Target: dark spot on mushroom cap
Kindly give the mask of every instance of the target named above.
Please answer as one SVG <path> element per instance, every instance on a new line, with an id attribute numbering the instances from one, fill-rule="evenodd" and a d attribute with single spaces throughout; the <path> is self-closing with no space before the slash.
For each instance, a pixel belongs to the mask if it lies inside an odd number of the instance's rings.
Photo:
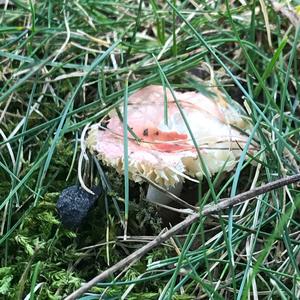
<path id="1" fill-rule="evenodd" d="M 79 227 L 86 216 L 91 209 L 94 205 L 97 199 L 102 193 L 102 189 L 100 186 L 94 187 L 91 190 L 96 194 L 94 195 L 90 194 L 79 186 L 75 185 L 64 189 L 60 195 L 56 206 L 59 214 L 60 219 L 63 225 L 67 228 L 71 229 L 75 229 Z"/>
<path id="2" fill-rule="evenodd" d="M 148 134 L 148 128 L 143 131 L 143 136 L 148 136 L 149 132 Z"/>

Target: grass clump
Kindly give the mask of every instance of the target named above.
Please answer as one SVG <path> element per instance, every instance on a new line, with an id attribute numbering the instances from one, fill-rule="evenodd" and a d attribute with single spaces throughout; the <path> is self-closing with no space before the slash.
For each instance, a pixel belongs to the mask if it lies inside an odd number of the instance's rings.
<path id="1" fill-rule="evenodd" d="M 252 133 L 260 140 L 261 150 L 255 158 L 259 163 L 251 167 L 243 154 L 235 170 L 219 186 L 216 177 L 209 182 L 210 189 L 206 189 L 204 180 L 199 204 L 227 197 L 285 176 L 299 173 L 299 22 L 299 2 L 291 1 L 280 10 L 274 1 L 105 1 L 81 0 L 72 2 L 51 1 L 0 1 L 0 196 L 1 244 L 0 297 L 10 299 L 62 299 L 86 281 L 115 263 L 151 239 L 161 231 L 162 225 L 156 210 L 141 200 L 142 187 L 132 183 L 126 183 L 109 169 L 103 168 L 112 188 L 107 195 L 100 198 L 98 206 L 80 230 L 74 232 L 62 228 L 54 205 L 62 189 L 78 182 L 77 163 L 80 153 L 80 135 L 87 123 L 98 121 L 111 109 L 121 104 L 125 96 L 140 88 L 153 83 L 166 85 L 183 90 L 194 90 L 211 83 L 207 65 L 213 71 L 214 83 L 228 96 L 228 101 L 237 100 L 245 107 L 256 130 Z M 299 189 L 296 184 L 262 195 L 257 200 L 229 209 L 220 215 L 203 218 L 182 235 L 156 249 L 127 270 L 94 287 L 83 299 L 143 299 L 273 299 L 298 299 L 300 295 L 299 280 L 300 229 L 299 224 Z M 124 216 L 128 213 L 128 235 L 133 237 L 126 242 L 122 240 Z M 98 175 L 95 169 L 86 171 L 85 179 L 90 186 Z"/>

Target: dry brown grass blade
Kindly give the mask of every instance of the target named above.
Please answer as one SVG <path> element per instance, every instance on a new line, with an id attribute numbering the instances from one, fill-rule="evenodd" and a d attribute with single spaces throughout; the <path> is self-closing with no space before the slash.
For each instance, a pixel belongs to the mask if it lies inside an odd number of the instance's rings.
<path id="1" fill-rule="evenodd" d="M 283 4 L 279 3 L 279 2 L 274 0 L 270 0 L 271 5 L 272 3 L 273 9 L 277 12 L 279 12 L 291 22 L 296 28 L 300 26 L 300 17 L 296 12 L 296 10 L 293 10 L 289 8 Z"/>

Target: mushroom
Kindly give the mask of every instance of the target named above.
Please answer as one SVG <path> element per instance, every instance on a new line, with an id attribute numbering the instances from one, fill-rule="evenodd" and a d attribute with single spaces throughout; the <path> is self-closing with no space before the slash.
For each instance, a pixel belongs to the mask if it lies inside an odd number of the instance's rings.
<path id="1" fill-rule="evenodd" d="M 237 103 L 229 104 L 219 90 L 214 89 L 207 95 L 197 92 L 174 92 L 175 100 L 169 90 L 157 85 L 150 85 L 135 92 L 128 99 L 127 117 L 128 115 L 128 147 L 129 177 L 136 182 L 141 182 L 146 179 L 157 184 L 176 195 L 180 195 L 184 180 L 193 178 L 202 179 L 204 172 L 195 147 L 181 113 L 184 113 L 210 176 L 222 170 L 228 172 L 234 168 L 251 131 L 252 127 L 243 114 L 242 109 Z M 124 147 L 123 138 L 123 123 L 116 110 L 112 110 L 100 123 L 91 126 L 86 140 L 86 147 L 97 156 L 103 163 L 116 169 L 121 175 L 124 171 L 123 164 Z M 146 196 L 148 200 L 165 204 L 172 200 L 167 193 L 163 193 L 156 188 L 150 185 Z M 248 151 L 254 151 L 257 145 L 252 141 Z M 181 108 L 181 112 L 178 108 L 177 103 Z M 122 106 L 119 110 L 122 114 Z"/>

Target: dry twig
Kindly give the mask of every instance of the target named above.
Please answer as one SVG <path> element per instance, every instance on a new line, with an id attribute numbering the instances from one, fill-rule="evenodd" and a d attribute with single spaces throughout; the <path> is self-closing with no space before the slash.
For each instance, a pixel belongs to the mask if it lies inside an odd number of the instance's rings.
<path id="1" fill-rule="evenodd" d="M 258 196 L 290 184 L 300 181 L 300 173 L 295 175 L 283 178 L 269 183 L 262 186 L 235 196 L 230 198 L 221 199 L 218 204 L 206 205 L 201 212 L 190 215 L 169 230 L 161 232 L 156 238 L 148 243 L 144 246 L 120 261 L 105 271 L 98 275 L 68 296 L 64 300 L 72 300 L 76 299 L 81 295 L 86 292 L 97 283 L 106 279 L 112 275 L 117 271 L 133 263 L 139 259 L 152 249 L 169 239 L 177 233 L 181 231 L 197 221 L 202 216 L 207 216 L 241 203 L 253 199 Z"/>

